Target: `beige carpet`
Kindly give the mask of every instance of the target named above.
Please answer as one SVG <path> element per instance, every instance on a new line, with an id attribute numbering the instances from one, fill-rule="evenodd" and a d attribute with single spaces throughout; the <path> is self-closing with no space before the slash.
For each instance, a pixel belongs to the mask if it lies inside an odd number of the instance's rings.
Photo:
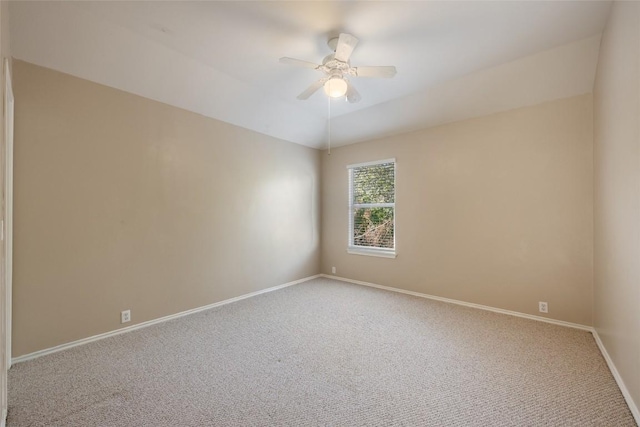
<path id="1" fill-rule="evenodd" d="M 635 426 L 634 420 L 590 333 L 586 332 L 325 279 L 316 280 L 16 365 L 11 370 L 8 426 L 492 426 Z"/>

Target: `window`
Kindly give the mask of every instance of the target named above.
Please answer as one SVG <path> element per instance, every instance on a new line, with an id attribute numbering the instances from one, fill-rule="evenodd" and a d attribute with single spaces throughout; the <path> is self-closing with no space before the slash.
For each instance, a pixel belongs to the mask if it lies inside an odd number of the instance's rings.
<path id="1" fill-rule="evenodd" d="M 395 257 L 395 158 L 380 161 L 351 165 L 347 166 L 349 174 L 349 240 L 348 253 L 388 257 Z"/>

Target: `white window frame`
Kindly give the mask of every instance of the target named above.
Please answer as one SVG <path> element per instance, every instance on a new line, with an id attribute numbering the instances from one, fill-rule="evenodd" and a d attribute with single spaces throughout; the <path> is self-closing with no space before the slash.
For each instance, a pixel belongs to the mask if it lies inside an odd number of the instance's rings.
<path id="1" fill-rule="evenodd" d="M 349 196 L 348 209 L 348 224 L 349 228 L 348 233 L 348 245 L 347 252 L 350 254 L 373 256 L 388 258 L 396 258 L 396 214 L 395 203 L 397 196 L 396 186 L 397 166 L 396 158 L 391 158 L 382 160 L 348 165 L 347 165 L 349 185 L 348 198 Z M 389 248 L 381 248 L 355 245 L 353 241 L 353 226 L 354 210 L 360 208 L 371 208 L 374 207 L 389 207 L 393 208 L 393 223 L 394 231 L 393 236 L 394 240 L 393 245 L 393 249 Z M 394 203 L 358 204 L 353 204 L 353 169 L 361 167 L 372 166 L 387 163 L 394 163 Z"/>

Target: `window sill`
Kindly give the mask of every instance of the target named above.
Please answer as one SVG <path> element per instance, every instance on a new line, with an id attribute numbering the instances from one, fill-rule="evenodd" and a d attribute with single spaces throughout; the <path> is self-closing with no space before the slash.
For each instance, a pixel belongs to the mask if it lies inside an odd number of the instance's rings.
<path id="1" fill-rule="evenodd" d="M 356 247 L 350 247 L 347 249 L 347 253 L 357 255 L 371 256 L 375 257 L 392 258 L 396 258 L 396 252 L 394 251 L 373 249 L 364 248 Z"/>

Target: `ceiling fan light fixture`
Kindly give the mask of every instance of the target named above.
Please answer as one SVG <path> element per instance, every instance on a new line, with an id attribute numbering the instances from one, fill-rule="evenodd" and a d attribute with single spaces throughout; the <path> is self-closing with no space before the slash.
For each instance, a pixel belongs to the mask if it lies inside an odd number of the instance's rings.
<path id="1" fill-rule="evenodd" d="M 374 78 L 378 77 L 389 78 L 396 76 L 396 68 L 392 66 L 368 66 L 350 67 L 350 56 L 360 40 L 350 34 L 340 33 L 340 36 L 329 39 L 329 46 L 333 52 L 324 58 L 321 64 L 293 58 L 285 57 L 280 58 L 281 63 L 312 69 L 322 72 L 325 76 L 314 82 L 305 90 L 296 97 L 300 100 L 307 100 L 323 86 L 325 94 L 331 98 L 338 98 L 345 97 L 349 103 L 355 103 L 361 101 L 361 96 L 353 86 L 349 84 L 347 78 L 356 77 L 363 77 Z"/>
<path id="2" fill-rule="evenodd" d="M 347 93 L 348 87 L 346 80 L 341 77 L 331 77 L 324 85 L 324 92 L 330 97 L 334 98 L 338 98 L 343 96 Z"/>

